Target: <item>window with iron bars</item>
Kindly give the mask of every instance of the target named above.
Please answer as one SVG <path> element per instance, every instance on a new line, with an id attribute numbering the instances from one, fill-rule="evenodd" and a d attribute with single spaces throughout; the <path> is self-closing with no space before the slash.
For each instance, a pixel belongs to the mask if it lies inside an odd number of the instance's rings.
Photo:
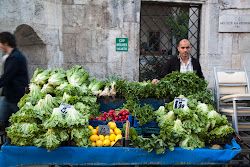
<path id="1" fill-rule="evenodd" d="M 141 8 L 140 29 L 140 73 L 139 80 L 142 81 L 147 80 L 151 80 L 158 77 L 162 70 L 164 65 L 173 56 L 177 55 L 178 53 L 177 47 L 178 43 L 181 39 L 187 39 L 190 41 L 192 48 L 190 53 L 191 57 L 199 58 L 199 43 L 200 21 L 200 12 L 201 6 L 192 4 L 169 3 L 155 2 L 142 2 Z"/>

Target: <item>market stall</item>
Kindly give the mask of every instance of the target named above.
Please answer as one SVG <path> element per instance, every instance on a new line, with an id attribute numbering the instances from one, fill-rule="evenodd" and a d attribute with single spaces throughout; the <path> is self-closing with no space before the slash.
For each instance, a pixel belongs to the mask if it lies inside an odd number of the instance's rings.
<path id="1" fill-rule="evenodd" d="M 128 82 L 123 79 L 109 78 L 105 81 L 101 81 L 93 77 L 89 78 L 89 73 L 80 66 L 75 66 L 66 71 L 60 68 L 52 70 L 37 69 L 32 79 L 29 88 L 30 92 L 23 97 L 18 104 L 20 110 L 9 118 L 12 125 L 5 129 L 12 142 L 6 143 L 2 146 L 0 154 L 0 166 L 9 166 L 39 164 L 102 165 L 175 165 L 184 164 L 197 165 L 224 164 L 228 162 L 242 150 L 232 137 L 234 131 L 228 122 L 226 117 L 221 115 L 215 111 L 212 104 L 213 96 L 207 88 L 207 82 L 190 72 L 184 73 L 174 72 L 161 80 L 158 84 L 153 84 L 149 81 L 139 82 L 134 81 Z M 216 143 L 217 147 L 211 147 Z"/>

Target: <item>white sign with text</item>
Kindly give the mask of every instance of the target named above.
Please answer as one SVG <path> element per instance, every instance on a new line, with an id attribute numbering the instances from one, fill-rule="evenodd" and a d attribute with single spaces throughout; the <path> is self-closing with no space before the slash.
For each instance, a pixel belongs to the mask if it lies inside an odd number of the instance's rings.
<path id="1" fill-rule="evenodd" d="M 219 32 L 250 32 L 250 15 L 232 15 L 224 14 L 219 16 Z"/>

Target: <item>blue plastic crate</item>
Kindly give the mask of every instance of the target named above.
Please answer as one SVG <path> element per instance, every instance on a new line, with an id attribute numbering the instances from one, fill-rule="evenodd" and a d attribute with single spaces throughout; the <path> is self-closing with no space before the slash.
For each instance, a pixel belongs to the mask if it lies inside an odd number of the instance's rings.
<path id="1" fill-rule="evenodd" d="M 111 109 L 116 109 L 122 107 L 123 103 L 126 103 L 126 100 L 124 98 L 120 98 L 116 97 L 117 98 L 107 97 L 99 97 L 97 100 L 97 101 L 100 105 L 99 111 L 102 112 L 107 112 Z"/>
<path id="2" fill-rule="evenodd" d="M 170 99 L 168 98 L 164 99 L 160 98 L 162 99 L 152 98 L 141 98 L 143 99 L 139 99 L 141 105 L 144 106 L 142 105 L 147 104 L 151 105 L 156 111 L 160 106 L 165 106 L 165 103 L 169 103 L 170 101 Z"/>
<path id="3" fill-rule="evenodd" d="M 145 124 L 140 127 L 148 127 L 153 128 L 158 128 L 158 122 L 149 122 Z M 141 126 L 140 125 L 137 121 L 135 116 L 134 118 L 133 127 L 139 127 Z"/>
<path id="4" fill-rule="evenodd" d="M 136 127 L 135 129 L 138 133 L 139 136 L 142 135 L 142 128 L 140 127 Z"/>
<path id="5" fill-rule="evenodd" d="M 160 128 L 156 128 L 142 127 L 142 136 L 145 137 L 151 137 L 151 134 L 159 135 L 160 133 Z"/>
<path id="6" fill-rule="evenodd" d="M 124 98 L 118 97 L 114 98 L 110 97 L 99 97 L 97 100 L 97 101 L 100 105 L 99 111 L 102 112 L 107 112 L 111 109 L 116 109 L 122 107 L 123 104 L 126 103 L 126 99 Z M 141 98 L 143 99 L 139 99 L 141 105 L 147 104 L 151 105 L 156 111 L 160 106 L 164 106 L 165 104 L 170 102 L 170 99 L 166 98 L 167 99 L 148 98 Z"/>
<path id="7" fill-rule="evenodd" d="M 92 127 L 96 127 L 100 125 L 107 125 L 109 121 L 105 121 L 93 120 L 89 120 L 89 125 L 94 126 Z M 122 121 L 115 121 L 116 125 L 118 128 L 122 128 L 124 126 L 122 125 L 126 123 L 126 121 L 124 121 L 120 122 Z M 133 116 L 129 115 L 128 120 L 130 123 L 130 128 L 132 125 L 132 117 Z"/>

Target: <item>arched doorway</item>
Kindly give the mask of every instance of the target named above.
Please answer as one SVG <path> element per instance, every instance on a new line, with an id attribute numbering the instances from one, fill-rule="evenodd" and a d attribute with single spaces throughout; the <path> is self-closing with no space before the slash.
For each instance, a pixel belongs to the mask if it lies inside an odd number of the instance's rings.
<path id="1" fill-rule="evenodd" d="M 35 70 L 38 68 L 41 68 L 46 69 L 47 67 L 46 49 L 46 45 L 44 43 L 31 26 L 24 24 L 17 27 L 14 33 L 17 42 L 17 46 L 20 51 L 26 56 L 28 64 L 29 79 L 31 79 Z"/>

